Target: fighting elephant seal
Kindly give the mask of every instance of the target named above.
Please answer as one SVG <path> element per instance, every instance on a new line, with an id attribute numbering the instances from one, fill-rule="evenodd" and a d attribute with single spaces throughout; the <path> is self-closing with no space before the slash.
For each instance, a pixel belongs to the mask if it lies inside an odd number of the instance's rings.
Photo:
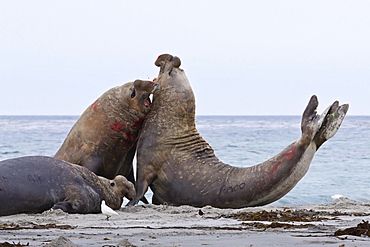
<path id="1" fill-rule="evenodd" d="M 51 157 L 39 156 L 28 156 L 0 161 L 0 216 L 22 213 L 39 213 L 49 209 L 61 209 L 66 212 L 71 213 L 99 213 L 102 200 L 105 200 L 108 206 L 116 210 L 120 208 L 122 204 L 124 195 L 131 200 L 135 195 L 134 185 L 121 175 L 117 176 L 112 180 L 97 176 L 86 168 L 57 159 Z"/>
<path id="2" fill-rule="evenodd" d="M 158 84 L 148 81 L 137 80 L 111 89 L 106 92 L 97 99 L 91 106 L 86 109 L 74 125 L 60 148 L 57 152 L 54 157 L 65 161 L 83 166 L 87 168 L 98 175 L 111 179 L 118 175 L 124 175 L 129 181 L 134 182 L 132 166 L 132 162 L 136 149 L 136 144 L 142 123 L 151 106 L 151 102 L 149 96 L 158 88 Z"/>
<path id="3" fill-rule="evenodd" d="M 161 89 L 154 94 L 155 99 L 150 112 L 144 123 L 138 144 L 137 157 L 137 168 L 136 197 L 127 204 L 135 205 L 150 185 L 153 192 L 153 204 L 166 203 L 170 205 L 189 205 L 201 207 L 207 205 L 222 208 L 238 208 L 252 206 L 264 205 L 277 200 L 289 192 L 306 173 L 315 153 L 322 144 L 334 135 L 340 126 L 349 107 L 347 104 L 340 106 L 335 102 L 320 115 L 315 114 L 318 103 L 317 96 L 312 96 L 303 114 L 301 125 L 302 136 L 274 157 L 260 164 L 251 167 L 243 168 L 234 167 L 223 163 L 216 157 L 212 148 L 199 134 L 195 125 L 195 97 L 184 71 L 178 67 L 181 63 L 179 58 L 166 54 L 159 57 L 155 63 L 160 69 L 158 79 Z"/>

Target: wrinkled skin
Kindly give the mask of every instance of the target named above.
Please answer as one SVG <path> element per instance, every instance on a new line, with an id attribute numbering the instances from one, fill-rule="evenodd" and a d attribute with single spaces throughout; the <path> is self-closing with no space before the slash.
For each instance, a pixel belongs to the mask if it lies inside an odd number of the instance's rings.
<path id="1" fill-rule="evenodd" d="M 155 63 L 160 69 L 158 79 L 161 89 L 155 93 L 152 108 L 145 121 L 138 144 L 137 157 L 138 163 L 136 188 L 137 196 L 127 204 L 134 206 L 150 186 L 153 192 L 153 204 L 159 204 L 166 203 L 170 205 L 190 205 L 200 207 L 208 205 L 220 208 L 238 208 L 268 204 L 277 200 L 289 192 L 306 173 L 315 154 L 319 147 L 336 133 L 344 118 L 349 106 L 345 105 L 340 106 L 335 102 L 325 110 L 322 115 L 317 115 L 316 110 L 318 103 L 317 96 L 312 96 L 303 114 L 301 125 L 302 137 L 287 147 L 277 155 L 262 163 L 251 167 L 243 168 L 234 167 L 223 163 L 216 157 L 212 148 L 199 134 L 195 126 L 195 100 L 193 92 L 184 71 L 179 68 L 181 63 L 179 58 L 164 54 L 159 57 Z"/>
<path id="2" fill-rule="evenodd" d="M 124 177 L 120 175 L 111 180 L 96 175 L 87 169 L 83 167 L 50 157 L 42 156 L 29 156 L 5 160 L 0 162 L 0 216 L 23 213 L 39 213 L 49 209 L 61 209 L 66 212 L 71 213 L 100 213 L 101 200 L 105 200 L 108 206 L 116 210 L 120 208 L 124 197 L 131 199 L 135 196 L 135 192 L 134 185 Z"/>
<path id="3" fill-rule="evenodd" d="M 101 96 L 89 107 L 83 113 L 72 128 L 64 142 L 54 157 L 63 160 L 86 167 L 97 175 L 112 179 L 118 175 L 122 175 L 126 177 L 134 184 L 132 162 L 136 149 L 136 145 L 140 129 L 143 121 L 150 109 L 151 103 L 149 97 L 158 87 L 158 84 L 148 81 L 137 80 L 111 89 L 106 92 Z"/>

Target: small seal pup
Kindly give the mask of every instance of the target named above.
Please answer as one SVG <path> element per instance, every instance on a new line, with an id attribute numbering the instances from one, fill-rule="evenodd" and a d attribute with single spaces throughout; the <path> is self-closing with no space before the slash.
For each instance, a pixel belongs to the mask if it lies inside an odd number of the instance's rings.
<path id="1" fill-rule="evenodd" d="M 195 125 L 195 98 L 189 82 L 183 70 L 179 68 L 181 63 L 180 58 L 165 54 L 158 57 L 155 63 L 160 69 L 157 82 L 161 88 L 153 94 L 155 98 L 150 112 L 147 116 L 143 126 L 138 144 L 137 157 L 137 170 L 136 197 L 127 204 L 134 206 L 150 186 L 153 192 L 153 204 L 167 203 L 169 205 L 189 205 L 200 207 L 208 205 L 220 208 L 238 208 L 265 205 L 277 200 L 289 192 L 307 172 L 315 153 L 321 145 L 335 134 L 339 128 L 349 108 L 347 104 L 340 106 L 337 101 L 330 106 L 320 116 L 316 112 L 318 101 L 316 96 L 312 96 L 303 114 L 301 125 L 302 136 L 275 156 L 260 164 L 245 168 L 234 167 L 222 162 L 216 157 L 212 148 L 199 134 Z"/>
<path id="2" fill-rule="evenodd" d="M 158 87 L 158 84 L 151 81 L 136 80 L 120 86 L 112 88 L 99 97 L 91 106 L 86 109 L 74 125 L 60 148 L 56 153 L 54 157 L 65 161 L 83 166 L 98 175 L 111 179 L 118 175 L 123 175 L 130 181 L 134 183 L 132 161 L 135 154 L 137 140 L 142 123 L 146 115 L 150 111 L 151 101 L 149 97 Z"/>
<path id="3" fill-rule="evenodd" d="M 43 156 L 28 156 L 0 161 L 0 216 L 24 213 L 39 213 L 49 209 L 60 209 L 69 213 L 97 213 L 101 212 L 101 201 L 105 200 L 108 206 L 116 210 L 120 208 L 124 197 L 131 199 L 135 196 L 135 192 L 134 185 L 123 176 L 119 175 L 112 180 L 98 176 L 84 167 L 66 162 L 55 158 Z"/>

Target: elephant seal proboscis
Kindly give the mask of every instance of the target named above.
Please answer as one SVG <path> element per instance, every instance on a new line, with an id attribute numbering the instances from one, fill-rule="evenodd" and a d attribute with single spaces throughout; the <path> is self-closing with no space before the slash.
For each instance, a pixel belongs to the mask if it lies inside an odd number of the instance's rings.
<path id="1" fill-rule="evenodd" d="M 307 172 L 315 153 L 322 144 L 336 133 L 342 122 L 349 108 L 347 104 L 339 106 L 337 101 L 327 108 L 321 116 L 316 113 L 318 101 L 316 96 L 312 96 L 303 114 L 301 125 L 302 136 L 274 157 L 260 164 L 251 167 L 243 168 L 234 167 L 223 163 L 215 156 L 214 151 L 210 146 L 199 134 L 195 125 L 195 98 L 191 87 L 183 70 L 179 68 L 181 63 L 180 58 L 166 54 L 159 56 L 155 63 L 160 69 L 158 79 L 161 89 L 154 94 L 155 99 L 150 112 L 146 117 L 138 144 L 137 157 L 137 168 L 136 197 L 127 204 L 134 206 L 150 186 L 153 192 L 153 204 L 167 203 L 169 205 L 190 205 L 200 207 L 208 205 L 220 208 L 238 208 L 263 205 L 273 202 L 287 194 Z"/>
<path id="2" fill-rule="evenodd" d="M 55 158 L 43 156 L 28 156 L 0 161 L 0 216 L 23 213 L 39 213 L 49 209 L 61 209 L 66 212 L 71 213 L 98 213 L 102 211 L 100 207 L 102 200 L 105 200 L 108 206 L 116 210 L 120 208 L 124 197 L 131 199 L 135 196 L 135 192 L 134 185 L 123 176 L 119 175 L 112 180 L 98 176 L 84 167 L 66 162 Z"/>
<path id="3" fill-rule="evenodd" d="M 158 84 L 151 81 L 137 80 L 111 89 L 107 91 L 96 100 L 91 106 L 86 109 L 74 125 L 60 148 L 53 157 L 86 167 L 97 175 L 112 179 L 117 175 L 124 175 L 129 181 L 134 182 L 132 162 L 136 149 L 136 145 L 140 128 L 146 115 L 150 111 L 151 101 L 149 97 L 158 87 Z"/>

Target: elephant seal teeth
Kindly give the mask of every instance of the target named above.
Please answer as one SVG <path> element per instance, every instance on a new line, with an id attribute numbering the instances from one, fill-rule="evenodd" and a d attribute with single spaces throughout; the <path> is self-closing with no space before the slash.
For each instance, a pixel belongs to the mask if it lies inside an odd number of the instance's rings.
<path id="1" fill-rule="evenodd" d="M 144 104 L 146 107 L 150 107 L 152 105 L 153 99 L 153 94 L 150 94 L 146 100 L 145 99 Z"/>

